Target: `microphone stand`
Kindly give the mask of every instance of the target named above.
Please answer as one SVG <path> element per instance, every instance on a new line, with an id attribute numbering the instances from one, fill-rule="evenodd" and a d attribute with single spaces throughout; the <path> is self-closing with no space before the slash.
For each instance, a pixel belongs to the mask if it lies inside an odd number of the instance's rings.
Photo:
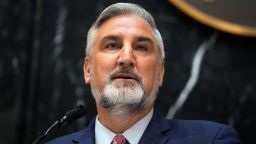
<path id="1" fill-rule="evenodd" d="M 59 120 L 58 120 L 53 123 L 55 124 L 53 124 L 47 129 L 45 133 L 36 139 L 32 144 L 39 144 L 49 135 L 49 131 L 50 133 L 56 126 L 60 124 Z"/>
<path id="2" fill-rule="evenodd" d="M 32 144 L 40 144 L 49 134 L 55 127 L 56 129 L 56 126 L 63 127 L 71 124 L 72 122 L 73 121 L 85 115 L 87 111 L 84 107 L 83 105 L 79 105 L 65 113 L 65 115 L 60 119 L 54 122 L 46 131 L 43 135 L 34 140 Z"/>

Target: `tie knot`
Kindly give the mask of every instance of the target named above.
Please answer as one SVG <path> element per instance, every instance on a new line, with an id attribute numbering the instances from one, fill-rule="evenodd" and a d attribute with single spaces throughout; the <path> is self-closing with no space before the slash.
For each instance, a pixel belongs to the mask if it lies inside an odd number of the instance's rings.
<path id="1" fill-rule="evenodd" d="M 112 143 L 113 144 L 126 144 L 127 142 L 126 138 L 122 135 L 116 135 L 113 140 Z"/>

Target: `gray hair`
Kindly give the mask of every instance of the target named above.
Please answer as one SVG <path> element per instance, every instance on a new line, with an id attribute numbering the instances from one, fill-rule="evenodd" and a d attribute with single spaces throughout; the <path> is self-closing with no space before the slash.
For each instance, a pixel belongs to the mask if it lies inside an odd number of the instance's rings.
<path id="1" fill-rule="evenodd" d="M 95 37 L 97 33 L 98 28 L 105 22 L 109 19 L 115 16 L 122 15 L 127 15 L 125 14 L 134 15 L 140 17 L 149 23 L 149 24 L 155 32 L 155 36 L 159 50 L 160 54 L 160 57 L 159 57 L 161 61 L 164 61 L 165 57 L 165 55 L 163 41 L 162 37 L 159 31 L 156 26 L 154 19 L 149 12 L 148 12 L 143 8 L 138 5 L 129 3 L 117 3 L 112 5 L 111 5 L 108 7 L 103 11 L 101 13 L 96 20 L 92 25 L 88 32 L 87 36 L 86 55 L 87 55 L 91 56 L 92 52 L 92 48 L 94 44 L 95 40 Z"/>

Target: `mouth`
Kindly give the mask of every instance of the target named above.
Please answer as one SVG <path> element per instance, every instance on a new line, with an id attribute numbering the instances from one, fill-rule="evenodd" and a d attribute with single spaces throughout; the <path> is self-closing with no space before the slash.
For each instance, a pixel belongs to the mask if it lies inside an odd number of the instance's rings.
<path id="1" fill-rule="evenodd" d="M 139 82 L 139 79 L 137 78 L 138 77 L 130 74 L 124 73 L 119 73 L 114 75 L 113 75 L 111 79 L 112 80 L 134 80 L 138 82 Z"/>

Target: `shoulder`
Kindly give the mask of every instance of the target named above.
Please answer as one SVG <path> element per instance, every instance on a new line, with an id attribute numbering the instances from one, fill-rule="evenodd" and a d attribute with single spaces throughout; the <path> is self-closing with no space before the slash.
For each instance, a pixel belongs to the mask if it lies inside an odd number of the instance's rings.
<path id="1" fill-rule="evenodd" d="M 219 123 L 210 121 L 202 120 L 179 120 L 173 119 L 175 120 L 168 120 L 169 124 L 175 128 L 180 128 L 188 130 L 199 131 L 203 131 L 201 130 L 212 128 L 212 130 L 216 130 L 222 127 L 225 127 L 226 125 Z"/>
<path id="2" fill-rule="evenodd" d="M 55 139 L 48 142 L 47 144 L 65 144 L 82 143 L 94 143 L 94 132 L 95 122 L 95 118 L 86 129 L 80 130 L 80 131 L 69 134 Z"/>
<path id="3" fill-rule="evenodd" d="M 46 143 L 49 144 L 61 144 L 59 143 L 64 144 L 69 144 L 74 142 L 75 140 L 81 138 L 79 137 L 83 137 L 83 136 L 86 132 L 88 130 L 82 130 L 77 132 L 76 132 L 63 136 L 59 137 L 48 142 Z"/>
<path id="4" fill-rule="evenodd" d="M 197 131 L 201 132 L 205 130 L 209 131 L 207 132 L 217 131 L 223 127 L 228 127 L 232 128 L 231 127 L 224 124 L 219 123 L 210 121 L 200 120 L 168 120 L 169 123 L 172 128 L 173 126 L 173 128 L 178 130 L 180 129 L 188 131 L 190 131 L 190 130 L 194 132 Z"/>
<path id="5" fill-rule="evenodd" d="M 215 122 L 203 120 L 188 120 L 170 119 L 166 119 L 163 115 L 158 112 L 154 112 L 153 118 L 152 118 L 151 122 L 151 126 L 153 129 L 157 127 L 159 128 L 159 127 L 163 129 L 164 130 L 169 130 L 174 131 L 178 133 L 180 132 L 184 132 L 188 134 L 203 133 L 208 134 L 215 133 L 219 131 L 226 130 L 231 130 L 235 131 L 232 127 L 227 125 Z"/>
<path id="6" fill-rule="evenodd" d="M 215 122 L 200 120 L 167 120 L 171 128 L 172 126 L 172 133 L 175 133 L 176 137 L 179 138 L 183 138 L 191 140 L 191 138 L 199 142 L 207 142 L 225 144 L 236 144 L 240 143 L 239 137 L 236 131 L 230 126 L 223 124 Z"/>

